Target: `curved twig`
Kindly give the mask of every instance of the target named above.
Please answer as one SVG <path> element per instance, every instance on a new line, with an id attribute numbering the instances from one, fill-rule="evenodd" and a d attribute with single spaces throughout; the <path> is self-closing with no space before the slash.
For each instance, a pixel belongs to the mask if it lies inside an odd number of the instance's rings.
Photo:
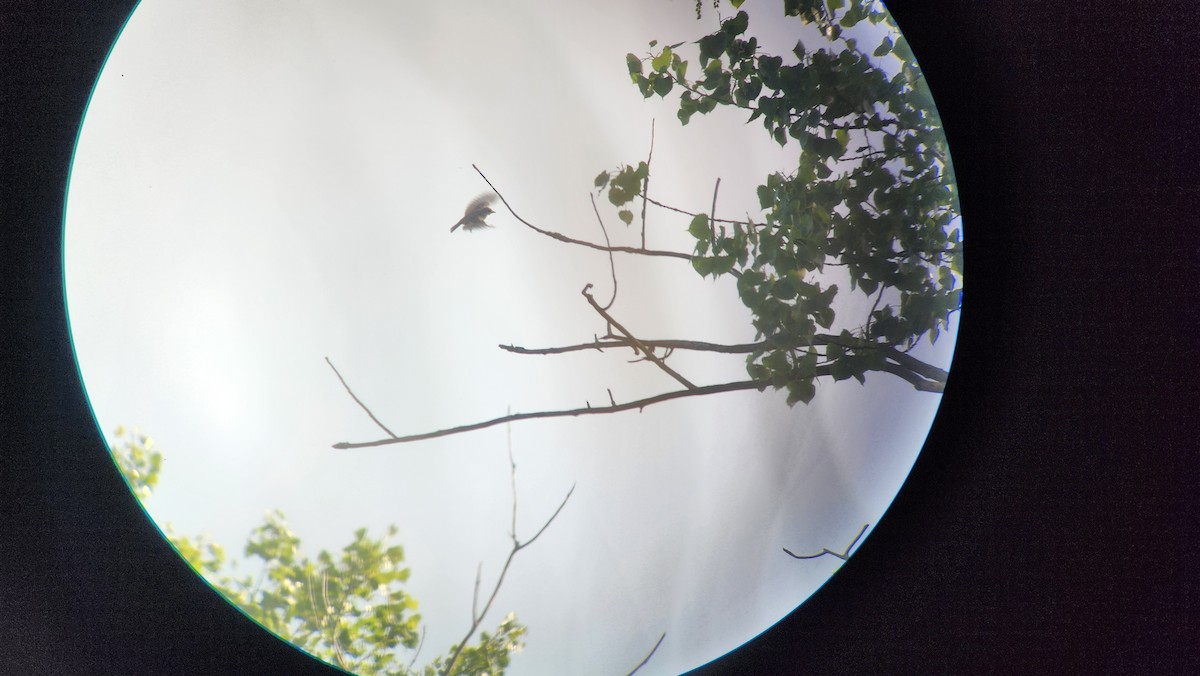
<path id="1" fill-rule="evenodd" d="M 654 654 L 665 639 L 666 631 L 659 638 L 651 650 L 626 676 L 632 676 L 649 661 Z"/>
<path id="2" fill-rule="evenodd" d="M 613 253 L 610 249 L 608 253 L 613 284 L 613 293 L 611 299 L 604 307 L 605 310 L 609 309 L 615 301 L 618 287 Z M 611 242 L 595 202 L 594 195 L 589 195 L 593 209 L 603 233 L 606 241 L 606 245 L 611 248 Z"/>
<path id="3" fill-rule="evenodd" d="M 869 524 L 865 524 L 849 545 L 840 553 L 824 548 L 819 553 L 808 555 L 798 555 L 783 547 L 783 551 L 794 558 L 803 560 L 814 559 L 827 554 L 831 555 L 844 561 L 848 560 L 850 551 L 864 534 L 869 526 Z"/>

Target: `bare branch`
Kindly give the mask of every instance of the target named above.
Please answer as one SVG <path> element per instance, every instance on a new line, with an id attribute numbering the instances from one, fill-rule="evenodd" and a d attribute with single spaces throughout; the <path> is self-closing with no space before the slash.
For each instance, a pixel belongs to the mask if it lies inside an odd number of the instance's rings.
<path id="1" fill-rule="evenodd" d="M 686 253 L 621 246 L 605 246 L 582 240 L 571 238 L 560 233 L 539 228 L 517 214 L 503 196 L 477 166 L 472 165 L 494 191 L 511 214 L 520 222 L 538 233 L 565 243 L 578 245 L 602 251 L 636 254 L 648 256 L 672 257 L 691 261 L 692 256 Z"/>
<path id="2" fill-rule="evenodd" d="M 599 305 L 589 291 L 592 285 L 588 283 L 583 289 L 581 293 L 592 307 L 613 327 L 619 331 L 648 359 L 669 375 L 689 389 L 696 389 L 696 386 L 670 367 L 661 359 L 654 354 L 652 349 L 639 342 L 629 331 L 608 314 L 606 310 Z"/>
<path id="3" fill-rule="evenodd" d="M 613 293 L 609 303 L 604 306 L 605 310 L 609 309 L 615 301 L 618 286 L 615 271 L 615 264 L 612 250 L 611 249 L 608 253 L 613 284 Z M 606 245 L 611 248 L 611 242 L 595 202 L 594 195 L 589 195 L 593 209 L 603 233 L 606 241 Z"/>
<path id="4" fill-rule="evenodd" d="M 564 417 L 574 417 L 582 415 L 607 414 L 637 409 L 641 410 L 648 406 L 675 399 L 719 393 L 754 389 L 763 390 L 771 385 L 766 381 L 748 380 L 699 387 L 665 393 L 617 405 L 602 407 L 589 407 L 564 410 L 511 414 L 490 420 L 436 431 L 364 442 L 339 442 L 332 447 L 341 450 L 382 446 L 400 443 L 404 443 L 459 434 L 519 420 Z"/>
<path id="5" fill-rule="evenodd" d="M 328 357 L 324 357 L 327 363 L 341 382 L 343 386 L 355 402 L 366 412 L 373 422 L 374 422 L 390 436 L 396 438 L 395 434 L 378 420 L 370 410 L 354 393 Z"/>
<path id="6" fill-rule="evenodd" d="M 649 661 L 654 654 L 665 639 L 666 631 L 660 637 L 652 649 L 626 676 L 632 676 Z"/>
<path id="7" fill-rule="evenodd" d="M 798 555 L 783 547 L 783 551 L 794 558 L 803 560 L 810 559 L 814 559 L 827 554 L 831 555 L 844 561 L 848 560 L 850 551 L 863 535 L 869 526 L 869 524 L 865 524 L 851 543 L 840 553 L 823 548 L 820 553 L 808 555 Z"/>

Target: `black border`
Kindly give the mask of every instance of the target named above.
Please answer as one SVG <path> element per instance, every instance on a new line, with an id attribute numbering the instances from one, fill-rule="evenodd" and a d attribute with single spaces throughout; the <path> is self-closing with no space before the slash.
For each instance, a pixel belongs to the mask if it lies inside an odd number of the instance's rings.
<path id="1" fill-rule="evenodd" d="M 891 509 L 849 563 L 805 605 L 750 644 L 695 674 L 1058 672 L 1197 672 L 1195 517 L 1186 498 L 1197 493 L 1197 269 L 1197 152 L 1197 8 L 1192 1 L 1101 8 L 1093 3 L 922 0 L 889 3 L 928 76 L 951 142 L 964 206 L 969 284 L 951 381 L 925 451 Z M 62 303 L 60 242 L 62 198 L 76 130 L 95 75 L 133 3 L 105 1 L 9 2 L 0 11 L 0 258 L 3 297 L 0 407 L 0 672 L 32 674 L 335 673 L 266 634 L 208 591 L 146 523 L 103 451 L 75 370 Z"/>

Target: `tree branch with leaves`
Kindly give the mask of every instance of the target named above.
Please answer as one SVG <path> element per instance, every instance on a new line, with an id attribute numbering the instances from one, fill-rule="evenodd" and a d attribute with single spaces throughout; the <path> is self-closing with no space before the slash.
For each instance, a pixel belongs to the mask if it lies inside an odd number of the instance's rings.
<path id="1" fill-rule="evenodd" d="M 500 345 L 510 353 L 550 355 L 586 350 L 626 349 L 680 383 L 684 389 L 618 403 L 609 390 L 609 404 L 512 414 L 485 421 L 364 442 L 340 442 L 334 447 L 346 449 L 430 439 L 527 419 L 618 413 L 685 397 L 745 390 L 784 390 L 789 405 L 813 400 L 818 379 L 865 381 L 870 372 L 894 375 L 921 392 L 942 393 L 949 373 L 908 354 L 924 338 L 933 343 L 961 306 L 962 252 L 956 189 L 944 136 L 927 85 L 903 37 L 878 3 L 828 0 L 784 0 L 783 12 L 817 28 L 825 43 L 811 50 L 798 40 L 789 57 L 762 53 L 744 10 L 720 22 L 718 30 L 695 41 L 660 47 L 652 40 L 648 54 L 625 56 L 630 79 L 646 99 L 680 90 L 677 118 L 684 125 L 723 106 L 746 110 L 778 145 L 799 144 L 797 166 L 769 174 L 755 192 L 760 211 L 737 220 L 717 216 L 717 179 L 710 204 L 688 210 L 648 196 L 654 133 L 647 159 L 598 174 L 593 187 L 609 201 L 626 227 L 634 223 L 633 204 L 641 201 L 642 225 L 639 246 L 614 245 L 597 209 L 605 244 L 571 237 L 525 220 L 487 175 L 475 167 L 515 219 L 536 233 L 568 245 L 607 253 L 613 271 L 613 299 L 601 306 L 586 284 L 581 295 L 605 323 L 592 342 L 545 348 Z M 737 345 L 719 345 L 680 338 L 641 338 L 616 318 L 617 274 L 611 257 L 616 254 L 681 259 L 702 277 L 733 277 L 737 295 L 750 312 L 755 341 Z M 749 380 L 706 384 L 693 382 L 668 360 L 679 349 L 743 355 Z M 689 218 L 684 227 L 695 242 L 692 253 L 647 248 L 645 234 L 647 205 Z M 841 291 L 825 268 L 840 274 L 839 281 L 872 302 L 864 318 L 838 318 L 832 303 Z M 884 26 L 886 35 L 869 53 L 856 43 L 859 26 Z M 684 52 L 693 48 L 701 75 L 690 79 Z"/>

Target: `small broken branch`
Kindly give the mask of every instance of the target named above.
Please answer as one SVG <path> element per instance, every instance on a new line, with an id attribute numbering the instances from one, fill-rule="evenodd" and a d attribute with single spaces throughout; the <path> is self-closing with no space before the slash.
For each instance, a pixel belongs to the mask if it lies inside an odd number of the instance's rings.
<path id="1" fill-rule="evenodd" d="M 689 389 L 696 389 L 696 386 L 670 367 L 660 358 L 655 355 L 652 349 L 646 346 L 635 338 L 630 332 L 608 314 L 607 310 L 599 305 L 589 291 L 592 286 L 589 282 L 581 292 L 588 302 L 611 326 L 621 332 L 635 347 L 635 351 L 639 351 L 648 359 L 669 375 Z"/>
<path id="2" fill-rule="evenodd" d="M 844 561 L 848 560 L 850 551 L 864 534 L 869 526 L 869 524 L 865 524 L 850 544 L 841 553 L 823 548 L 820 553 L 808 555 L 798 555 L 783 547 L 783 551 L 794 558 L 803 560 L 814 559 L 827 554 L 831 555 Z"/>

